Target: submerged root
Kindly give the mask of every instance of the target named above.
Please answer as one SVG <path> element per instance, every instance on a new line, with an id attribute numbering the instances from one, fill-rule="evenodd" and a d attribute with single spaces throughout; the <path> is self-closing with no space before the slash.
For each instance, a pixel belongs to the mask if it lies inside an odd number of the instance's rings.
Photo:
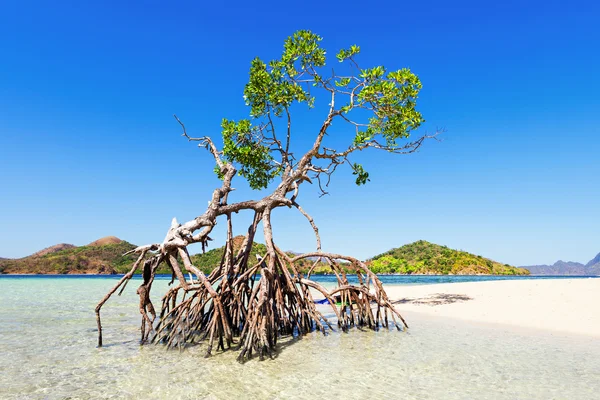
<path id="1" fill-rule="evenodd" d="M 140 255 L 133 267 L 107 294 L 95 308 L 98 330 L 98 346 L 102 346 L 101 308 L 117 289 L 121 291 L 140 268 L 144 279 L 137 291 L 140 298 L 139 309 L 141 316 L 141 343 L 154 342 L 181 349 L 192 343 L 206 342 L 206 356 L 216 351 L 237 350 L 239 361 L 244 361 L 257 354 L 260 359 L 276 356 L 277 340 L 284 336 L 300 336 L 313 331 L 319 331 L 326 335 L 336 324 L 344 333 L 353 327 L 363 327 L 375 330 L 396 326 L 399 330 L 409 327 L 389 300 L 381 283 L 365 264 L 352 257 L 322 252 L 318 230 L 313 220 L 296 202 L 298 184 L 304 180 L 307 168 L 286 178 L 274 193 L 260 200 L 228 204 L 226 199 L 231 191 L 230 182 L 236 171 L 231 163 L 222 163 L 211 141 L 207 143 L 223 174 L 223 185 L 215 190 L 206 212 L 202 215 L 184 224 L 179 224 L 174 218 L 163 242 L 139 247 L 133 251 Z M 317 239 L 317 251 L 291 257 L 274 245 L 270 217 L 272 209 L 284 206 L 295 207 L 308 219 Z M 227 216 L 227 241 L 221 262 L 207 275 L 194 266 L 188 253 L 187 246 L 194 243 L 206 244 L 219 216 Z M 162 298 L 161 310 L 158 316 L 150 299 L 150 294 L 156 271 L 163 262 L 172 272 L 172 283 L 177 282 Z M 231 214 L 247 209 L 254 210 L 254 219 L 240 248 L 234 249 Z M 312 273 L 319 264 L 319 260 L 326 262 L 338 281 L 335 287 L 327 288 L 310 279 Z M 267 253 L 256 261 L 250 259 L 255 234 L 260 223 L 263 227 Z M 325 298 L 337 321 L 331 321 L 315 303 L 314 295 Z M 306 274 L 301 274 L 299 265 L 307 259 L 316 260 Z M 346 275 L 347 271 L 357 275 L 358 284 L 351 284 Z M 291 190 L 294 194 L 291 200 L 284 196 Z"/>
<path id="2" fill-rule="evenodd" d="M 238 360 L 242 362 L 257 354 L 260 359 L 275 357 L 278 339 L 284 336 L 300 336 L 313 331 L 319 331 L 326 334 L 334 329 L 333 324 L 346 333 L 352 327 L 362 327 L 376 330 L 395 326 L 398 330 L 409 327 L 389 300 L 379 279 L 360 261 L 347 257 L 319 252 L 306 254 L 291 258 L 276 248 L 275 256 L 268 256 L 255 265 L 248 264 L 248 258 L 238 255 L 236 266 L 228 263 L 225 256 L 222 264 L 207 277 L 193 266 L 185 252 L 180 254 L 186 267 L 197 275 L 197 279 L 183 281 L 169 289 L 162 299 L 161 310 L 157 318 L 148 294 L 159 262 L 166 257 L 156 256 L 144 262 L 144 282 L 139 288 L 142 338 L 141 342 L 161 343 L 169 347 L 182 349 L 191 344 L 206 343 L 206 357 L 217 351 L 238 350 Z M 332 271 L 337 276 L 337 286 L 328 288 L 300 274 L 295 266 L 300 259 L 317 256 L 328 260 Z M 325 298 L 330 309 L 337 320 L 332 323 L 316 304 L 314 297 Z M 359 281 L 358 285 L 349 284 L 344 269 L 354 269 Z M 169 263 L 177 276 L 182 274 L 173 256 Z M 131 277 L 127 275 L 112 292 Z"/>

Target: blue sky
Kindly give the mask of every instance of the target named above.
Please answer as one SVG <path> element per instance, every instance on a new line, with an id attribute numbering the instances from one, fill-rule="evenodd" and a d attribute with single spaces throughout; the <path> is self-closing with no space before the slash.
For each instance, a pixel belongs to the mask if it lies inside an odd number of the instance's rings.
<path id="1" fill-rule="evenodd" d="M 315 188 L 305 188 L 299 199 L 319 224 L 325 249 L 364 258 L 421 238 L 516 265 L 554 262 L 558 259 L 586 262 L 600 251 L 600 120 L 599 7 L 592 2 L 473 2 L 281 3 L 277 6 L 188 2 L 73 2 L 9 1 L 2 4 L 0 28 L 0 257 L 21 257 L 58 242 L 85 244 L 105 235 L 115 235 L 138 245 L 162 240 L 173 216 L 184 222 L 202 213 L 216 184 L 209 154 L 182 139 L 173 112 L 179 115 L 192 134 L 219 137 L 220 118 L 246 118 L 242 95 L 252 57 L 271 59 L 280 55 L 284 38 L 297 29 L 310 29 L 324 37 L 323 45 L 331 54 L 354 43 L 362 47 L 361 66 L 410 67 L 424 82 L 418 105 L 426 120 L 422 133 L 444 127 L 443 141 L 427 143 L 417 155 L 393 156 L 372 152 L 359 158 L 372 175 L 370 184 L 357 188 L 347 168 L 335 176 L 330 195 L 320 199 Z M 274 216 L 275 236 L 281 248 L 303 251 L 314 247 L 309 225 L 291 210 L 278 210 Z M 313 117 L 298 125 L 296 144 L 300 148 L 321 116 L 318 103 Z M 240 180 L 234 199 L 260 198 Z M 236 233 L 243 233 L 247 216 L 241 215 Z M 212 236 L 218 240 L 224 233 L 222 222 Z"/>

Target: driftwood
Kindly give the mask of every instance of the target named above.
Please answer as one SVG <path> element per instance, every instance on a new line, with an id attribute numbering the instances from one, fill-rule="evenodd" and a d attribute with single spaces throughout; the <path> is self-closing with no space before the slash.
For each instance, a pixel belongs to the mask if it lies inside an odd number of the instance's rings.
<path id="1" fill-rule="evenodd" d="M 189 344 L 203 341 L 207 343 L 206 356 L 215 350 L 238 349 L 240 362 L 257 354 L 261 359 L 273 355 L 279 338 L 284 335 L 301 335 L 316 330 L 326 333 L 335 325 L 344 332 L 354 327 L 403 329 L 409 327 L 389 299 L 378 277 L 361 261 L 348 256 L 323 252 L 318 228 L 314 220 L 297 202 L 299 191 L 304 183 L 316 181 L 323 195 L 332 175 L 341 164 L 350 165 L 359 185 L 369 180 L 361 165 L 349 163 L 348 157 L 354 152 L 372 148 L 398 154 L 415 152 L 430 135 L 403 145 L 396 144 L 422 123 L 421 115 L 415 109 L 415 99 L 421 85 L 417 77 L 406 69 L 386 74 L 382 67 L 361 71 L 353 58 L 360 51 L 356 45 L 338 54 L 338 60 L 349 63 L 360 75 L 349 77 L 319 75 L 317 69 L 324 66 L 325 52 L 317 45 L 321 38 L 307 31 L 301 31 L 287 39 L 283 57 L 266 65 L 259 60 L 252 61 L 249 83 L 244 93 L 254 118 L 264 121 L 254 127 L 245 119 L 238 124 L 225 120 L 223 124 L 224 148 L 220 151 L 209 137 L 194 138 L 189 136 L 183 123 L 176 117 L 187 140 L 198 142 L 212 154 L 222 185 L 214 190 L 206 211 L 195 219 L 181 224 L 174 218 L 163 242 L 138 247 L 134 250 L 139 256 L 132 268 L 107 294 L 96 307 L 98 345 L 102 346 L 101 308 L 116 291 L 123 288 L 139 269 L 143 275 L 143 282 L 139 288 L 142 343 L 154 342 L 182 348 Z M 290 151 L 291 122 L 290 108 L 293 103 L 313 104 L 312 90 L 321 89 L 330 95 L 329 111 L 316 134 L 312 147 L 299 158 Z M 316 239 L 316 251 L 291 257 L 276 246 L 272 233 L 271 220 L 272 210 L 285 206 L 301 213 L 311 225 Z M 190 244 L 199 243 L 205 246 L 219 218 L 227 222 L 227 239 L 223 258 L 207 276 L 193 264 L 187 249 Z M 275 189 L 262 199 L 228 203 L 232 181 L 238 172 L 236 165 L 253 188 L 265 188 L 274 177 L 282 178 Z M 337 280 L 337 286 L 330 291 L 310 278 L 316 262 L 307 274 L 299 273 L 298 263 L 310 257 L 328 263 Z M 323 141 L 333 120 L 349 124 L 356 137 L 347 149 L 339 151 L 323 146 Z M 162 264 L 167 265 L 173 273 L 172 285 L 163 297 L 158 317 L 149 296 L 157 269 Z M 240 248 L 234 248 L 232 218 L 238 212 L 251 212 L 254 217 Z M 262 229 L 266 246 L 265 257 L 254 261 L 250 256 L 257 229 Z M 337 320 L 329 321 L 314 303 L 313 292 L 326 298 Z M 372 115 L 367 124 L 355 122 L 349 115 L 355 108 Z M 350 284 L 345 271 L 350 271 L 358 277 L 358 285 Z M 343 107 L 336 107 L 336 96 L 346 96 L 347 102 Z M 275 120 L 283 124 L 283 133 L 277 136 Z"/>

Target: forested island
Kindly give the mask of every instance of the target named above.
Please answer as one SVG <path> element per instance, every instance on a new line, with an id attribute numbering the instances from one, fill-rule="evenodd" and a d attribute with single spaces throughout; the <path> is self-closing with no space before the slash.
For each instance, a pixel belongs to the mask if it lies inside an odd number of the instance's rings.
<path id="1" fill-rule="evenodd" d="M 447 247 L 421 240 L 398 248 L 392 249 L 374 257 L 367 262 L 371 270 L 379 274 L 386 273 L 404 274 L 477 275 L 528 275 L 529 271 L 524 268 L 515 267 L 508 264 L 504 264 L 476 255 L 464 251 L 451 249 Z"/>
<path id="2" fill-rule="evenodd" d="M 29 256 L 17 259 L 0 259 L 0 273 L 7 274 L 114 274 L 125 273 L 135 261 L 137 257 L 133 255 L 123 255 L 137 246 L 113 236 L 108 236 L 83 246 L 79 246 L 63 243 L 55 245 L 39 251 Z"/>
<path id="3" fill-rule="evenodd" d="M 137 247 L 133 244 L 110 235 L 83 246 L 75 246 L 71 244 L 59 244 L 39 251 L 27 257 L 16 259 L 0 259 L 0 273 L 9 274 L 122 274 L 128 272 L 137 256 L 123 254 Z M 528 270 L 501 263 L 463 251 L 452 249 L 422 240 L 385 252 L 366 261 L 373 272 L 380 274 L 444 274 L 465 275 L 471 274 L 516 275 L 530 274 Z M 191 257 L 194 265 L 207 274 L 221 261 L 226 247 L 222 246 Z M 266 252 L 266 245 L 256 242 L 252 249 L 251 258 L 256 261 L 256 256 L 264 256 Z M 329 264 L 319 261 L 312 272 L 316 274 L 332 273 Z M 308 259 L 302 260 L 301 271 L 306 274 L 317 260 Z M 242 245 L 243 236 L 234 237 L 234 249 Z M 159 269 L 158 273 L 170 274 L 171 272 L 166 265 Z M 296 253 L 289 251 L 291 257 Z"/>

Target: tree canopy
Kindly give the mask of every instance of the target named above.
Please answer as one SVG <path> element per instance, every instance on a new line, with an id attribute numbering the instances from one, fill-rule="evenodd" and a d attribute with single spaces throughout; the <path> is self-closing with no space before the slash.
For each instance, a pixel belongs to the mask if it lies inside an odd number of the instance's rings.
<path id="1" fill-rule="evenodd" d="M 302 165 L 303 159 L 297 159 L 290 149 L 290 141 L 293 135 L 292 108 L 298 103 L 310 109 L 315 107 L 317 97 L 323 93 L 327 95 L 329 112 L 320 130 L 313 132 L 317 140 L 310 153 L 308 162 L 312 177 L 317 179 L 324 193 L 326 184 L 321 184 L 321 177 L 331 175 L 340 164 L 349 164 L 356 179 L 356 184 L 361 185 L 369 181 L 369 175 L 362 165 L 351 162 L 349 158 L 353 152 L 373 148 L 395 153 L 413 152 L 421 145 L 423 138 L 411 143 L 402 142 L 425 121 L 416 107 L 416 101 L 422 85 L 418 77 L 407 68 L 389 71 L 383 66 L 363 68 L 357 63 L 361 47 L 354 45 L 338 51 L 335 60 L 346 73 L 339 75 L 326 66 L 327 53 L 321 46 L 322 37 L 310 31 L 302 29 L 286 39 L 281 57 L 267 62 L 256 57 L 251 63 L 249 80 L 244 89 L 244 99 L 250 110 L 249 118 L 236 121 L 227 119 L 222 120 L 223 154 L 225 160 L 235 165 L 240 175 L 247 179 L 253 189 L 263 189 L 276 177 L 288 174 Z M 322 146 L 322 140 L 334 118 L 344 121 L 352 131 L 346 147 L 338 150 Z M 215 170 L 221 176 L 220 167 Z"/>

